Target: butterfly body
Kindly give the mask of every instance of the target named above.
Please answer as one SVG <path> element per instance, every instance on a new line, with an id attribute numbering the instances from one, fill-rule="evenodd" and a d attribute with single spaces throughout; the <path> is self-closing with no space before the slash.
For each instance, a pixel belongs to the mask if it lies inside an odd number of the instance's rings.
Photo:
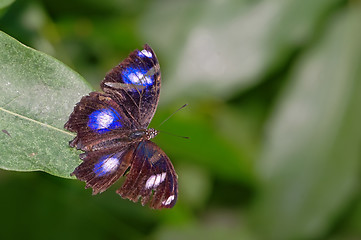
<path id="1" fill-rule="evenodd" d="M 150 208 L 172 208 L 176 202 L 178 190 L 177 175 L 167 155 L 154 143 L 149 140 L 156 136 L 158 131 L 148 126 L 155 112 L 158 103 L 161 81 L 160 67 L 154 52 L 149 46 L 145 45 L 143 51 L 135 50 L 123 61 L 109 72 L 101 83 L 101 87 L 104 92 L 92 92 L 88 95 L 83 97 L 75 107 L 64 128 L 77 133 L 76 137 L 70 142 L 70 146 L 84 151 L 79 158 L 84 161 L 76 168 L 72 174 L 86 183 L 86 187 L 91 187 L 94 194 L 103 192 L 113 184 L 122 176 L 126 176 L 126 180 L 121 188 L 116 191 L 121 196 L 136 202 L 140 199 L 142 204 L 150 203 Z"/>

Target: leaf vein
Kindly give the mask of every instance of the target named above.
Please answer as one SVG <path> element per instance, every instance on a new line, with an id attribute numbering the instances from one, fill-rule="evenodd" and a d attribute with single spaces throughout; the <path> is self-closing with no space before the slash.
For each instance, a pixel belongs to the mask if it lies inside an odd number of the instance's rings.
<path id="1" fill-rule="evenodd" d="M 61 129 L 55 127 L 35 120 L 19 114 L 5 109 L 1 107 L 0 106 L 0 111 L 4 111 L 4 112 L 18 117 L 28 121 L 33 122 L 35 123 L 46 127 L 60 132 L 71 136 L 75 136 L 74 134 Z"/>

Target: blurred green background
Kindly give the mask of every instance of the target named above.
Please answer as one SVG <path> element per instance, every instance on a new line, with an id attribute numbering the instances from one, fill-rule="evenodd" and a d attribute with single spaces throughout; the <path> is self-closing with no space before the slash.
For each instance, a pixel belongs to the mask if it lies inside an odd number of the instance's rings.
<path id="1" fill-rule="evenodd" d="M 22 173 L 0 170 L 0 204 L 1 208 L 0 239 L 256 239 L 333 239 L 361 239 L 361 194 L 360 190 L 361 132 L 361 0 L 272 0 L 264 1 L 236 0 L 164 1 L 63 0 L 13 1 L 0 1 L 0 7 L 6 6 L 0 13 L 0 29 L 25 44 L 60 60 L 82 75 L 96 89 L 106 73 L 133 50 L 147 43 L 157 52 L 162 72 L 162 88 L 159 107 L 150 127 L 155 127 L 185 102 L 190 105 L 161 126 L 160 130 L 191 137 L 187 140 L 165 134 L 159 134 L 155 140 L 171 159 L 179 176 L 179 200 L 172 210 L 155 211 L 122 199 L 114 193 L 116 186 L 97 196 L 91 196 L 91 190 L 84 190 L 84 182 L 55 177 L 42 172 Z"/>

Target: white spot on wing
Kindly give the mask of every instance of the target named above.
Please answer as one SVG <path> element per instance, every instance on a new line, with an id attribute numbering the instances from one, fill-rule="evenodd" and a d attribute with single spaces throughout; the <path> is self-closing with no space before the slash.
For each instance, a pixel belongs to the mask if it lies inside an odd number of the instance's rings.
<path id="1" fill-rule="evenodd" d="M 147 181 L 145 187 L 146 189 L 155 188 L 157 187 L 164 181 L 166 176 L 166 172 L 163 172 L 163 173 L 150 176 Z"/>
<path id="2" fill-rule="evenodd" d="M 134 73 L 130 73 L 128 76 L 129 80 L 134 84 L 139 85 L 139 84 L 143 85 L 144 82 L 144 80 L 147 85 L 152 84 L 152 81 L 150 77 L 149 76 L 145 76 L 141 73 L 138 71 Z"/>
<path id="3" fill-rule="evenodd" d="M 104 161 L 102 165 L 102 170 L 107 173 L 116 170 L 119 164 L 119 160 L 115 157 L 110 157 L 112 158 L 109 158 L 105 160 Z"/>
<path id="4" fill-rule="evenodd" d="M 141 52 L 142 54 L 149 58 L 153 57 L 152 56 L 152 53 L 145 49 L 144 48 Z"/>
<path id="5" fill-rule="evenodd" d="M 117 169 L 119 165 L 119 159 L 115 157 L 107 157 L 103 159 L 102 159 L 97 163 L 95 165 L 93 169 L 94 173 L 99 177 L 104 176 L 117 170 Z"/>
<path id="6" fill-rule="evenodd" d="M 130 73 L 128 76 L 129 80 L 134 84 L 138 84 L 140 83 L 140 79 L 144 76 L 140 73 L 136 74 L 134 73 Z M 140 74 L 142 76 L 140 77 L 139 76 Z"/>
<path id="7" fill-rule="evenodd" d="M 101 129 L 108 128 L 112 123 L 114 119 L 114 117 L 110 114 L 108 113 L 110 112 L 101 111 L 103 112 L 99 113 L 97 117 L 97 121 L 99 125 L 99 129 Z"/>
<path id="8" fill-rule="evenodd" d="M 168 197 L 169 198 L 161 203 L 164 205 L 169 205 L 174 199 L 175 197 L 176 196 L 172 195 Z"/>
<path id="9" fill-rule="evenodd" d="M 152 85 L 152 81 L 150 77 L 149 76 L 145 76 L 146 83 L 150 85 L 151 83 Z"/>

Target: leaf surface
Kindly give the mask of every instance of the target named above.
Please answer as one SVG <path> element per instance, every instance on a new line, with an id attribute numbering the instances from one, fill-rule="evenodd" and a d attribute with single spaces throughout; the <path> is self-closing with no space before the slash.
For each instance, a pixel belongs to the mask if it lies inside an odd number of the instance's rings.
<path id="1" fill-rule="evenodd" d="M 80 100 L 81 96 L 86 94 L 92 90 L 81 76 L 57 60 L 47 55 L 25 46 L 4 33 L 0 31 L 0 139 L 0 168 L 19 171 L 31 171 L 40 170 L 58 176 L 70 178 L 70 174 L 79 162 L 78 153 L 68 147 L 68 141 L 73 138 L 73 134 L 64 130 L 63 127 L 75 104 Z"/>

